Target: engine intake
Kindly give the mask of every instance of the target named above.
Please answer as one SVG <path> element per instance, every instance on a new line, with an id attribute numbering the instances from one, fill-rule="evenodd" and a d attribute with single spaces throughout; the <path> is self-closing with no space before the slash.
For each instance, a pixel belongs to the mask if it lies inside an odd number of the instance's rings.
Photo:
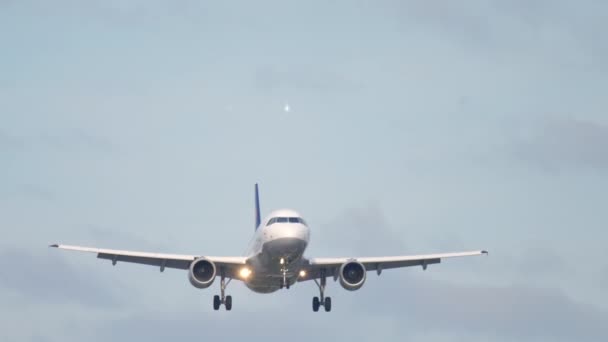
<path id="1" fill-rule="evenodd" d="M 347 290 L 352 291 L 360 289 L 363 285 L 366 279 L 366 270 L 363 264 L 359 262 L 355 261 L 350 261 L 343 264 L 340 268 L 339 273 L 340 279 L 340 283 L 343 288 Z"/>
<path id="2" fill-rule="evenodd" d="M 215 264 L 211 261 L 204 258 L 200 258 L 193 261 L 190 266 L 189 271 L 189 275 L 188 277 L 191 284 L 195 287 L 201 289 L 211 286 L 215 279 L 216 273 L 216 268 Z"/>

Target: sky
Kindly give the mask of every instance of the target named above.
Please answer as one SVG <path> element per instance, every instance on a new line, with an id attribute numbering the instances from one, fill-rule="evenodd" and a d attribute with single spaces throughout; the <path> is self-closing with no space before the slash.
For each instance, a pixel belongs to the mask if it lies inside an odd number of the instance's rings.
<path id="1" fill-rule="evenodd" d="M 608 210 L 608 43 L 607 2 L 586 0 L 439 1 L 68 1 L 0 0 L 0 333 L 0 341 L 113 341 L 222 338 L 261 341 L 359 340 L 488 341 L 598 341 L 608 339 Z M 397 255 L 487 249 L 490 256 L 447 260 L 426 270 L 411 268 L 369 274 L 363 289 L 350 293 L 331 281 L 326 292 L 333 300 L 332 313 L 312 313 L 311 298 L 319 293 L 314 283 L 303 283 L 270 295 L 255 294 L 235 281 L 227 289 L 234 298 L 233 311 L 212 311 L 212 297 L 220 291 L 218 283 L 202 291 L 190 286 L 185 271 L 124 264 L 112 265 L 91 255 L 48 249 L 50 243 L 197 255 L 242 255 L 253 232 L 253 183 L 260 183 L 262 212 L 285 207 L 299 210 L 312 228 L 308 257 Z"/>

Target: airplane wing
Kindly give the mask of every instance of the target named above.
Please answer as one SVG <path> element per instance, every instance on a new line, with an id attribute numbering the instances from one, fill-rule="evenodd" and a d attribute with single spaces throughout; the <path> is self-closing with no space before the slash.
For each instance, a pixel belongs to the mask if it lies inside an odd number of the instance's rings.
<path id="1" fill-rule="evenodd" d="M 385 269 L 389 269 L 414 266 L 420 266 L 424 269 L 431 264 L 436 264 L 440 263 L 442 259 L 455 257 L 474 256 L 488 254 L 484 249 L 477 251 L 473 251 L 449 253 L 418 255 L 381 257 L 339 258 L 317 258 L 309 259 L 309 263 L 306 268 L 306 276 L 299 279 L 301 281 L 316 279 L 321 276 L 321 270 L 324 269 L 326 276 L 333 276 L 334 280 L 338 278 L 340 266 L 349 261 L 356 261 L 364 265 L 367 271 L 374 270 L 379 274 Z"/>
<path id="2" fill-rule="evenodd" d="M 158 267 L 162 273 L 165 268 L 185 269 L 189 269 L 191 262 L 203 256 L 155 253 L 118 250 L 76 246 L 57 244 L 49 245 L 49 247 L 82 252 L 97 253 L 97 258 L 111 260 L 114 266 L 118 262 L 124 262 L 148 265 Z M 223 268 L 227 278 L 238 278 L 238 271 L 242 266 L 246 264 L 246 257 L 214 257 L 204 256 L 207 259 L 215 263 L 219 270 Z"/>

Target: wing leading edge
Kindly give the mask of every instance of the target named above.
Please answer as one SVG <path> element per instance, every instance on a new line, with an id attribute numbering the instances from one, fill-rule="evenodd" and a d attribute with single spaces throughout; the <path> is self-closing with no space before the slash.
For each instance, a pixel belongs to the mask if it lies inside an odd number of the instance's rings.
<path id="1" fill-rule="evenodd" d="M 246 257 L 215 257 L 190 255 L 155 253 L 133 251 L 117 250 L 57 244 L 54 244 L 49 247 L 52 247 L 67 250 L 93 253 L 97 253 L 97 258 L 111 260 L 114 266 L 118 262 L 124 262 L 156 266 L 160 268 L 161 272 L 166 268 L 182 269 L 187 270 L 190 266 L 191 262 L 199 258 L 203 257 L 215 263 L 220 268 L 225 268 L 227 276 L 232 278 L 238 271 L 237 269 L 246 264 Z"/>
<path id="2" fill-rule="evenodd" d="M 349 261 L 357 261 L 364 265 L 367 271 L 375 270 L 380 274 L 382 270 L 405 267 L 416 266 L 420 266 L 424 269 L 431 264 L 436 264 L 440 263 L 442 259 L 447 258 L 484 255 L 489 253 L 483 249 L 478 251 L 473 251 L 450 253 L 431 254 L 421 255 L 399 256 L 378 257 L 342 258 L 314 258 L 309 260 L 307 276 L 301 279 L 302 281 L 314 279 L 320 277 L 320 269 L 325 269 L 328 276 L 333 276 L 337 278 L 340 266 Z"/>

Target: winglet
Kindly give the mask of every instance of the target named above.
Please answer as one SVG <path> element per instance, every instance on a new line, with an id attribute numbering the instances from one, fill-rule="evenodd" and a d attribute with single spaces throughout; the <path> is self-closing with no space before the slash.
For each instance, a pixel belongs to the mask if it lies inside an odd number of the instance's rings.
<path id="1" fill-rule="evenodd" d="M 57 248 L 60 246 L 57 244 L 53 244 L 49 245 L 49 247 Z"/>
<path id="2" fill-rule="evenodd" d="M 256 182 L 255 187 L 255 230 L 257 230 L 260 225 L 261 221 L 260 209 L 259 194 L 258 185 Z"/>

